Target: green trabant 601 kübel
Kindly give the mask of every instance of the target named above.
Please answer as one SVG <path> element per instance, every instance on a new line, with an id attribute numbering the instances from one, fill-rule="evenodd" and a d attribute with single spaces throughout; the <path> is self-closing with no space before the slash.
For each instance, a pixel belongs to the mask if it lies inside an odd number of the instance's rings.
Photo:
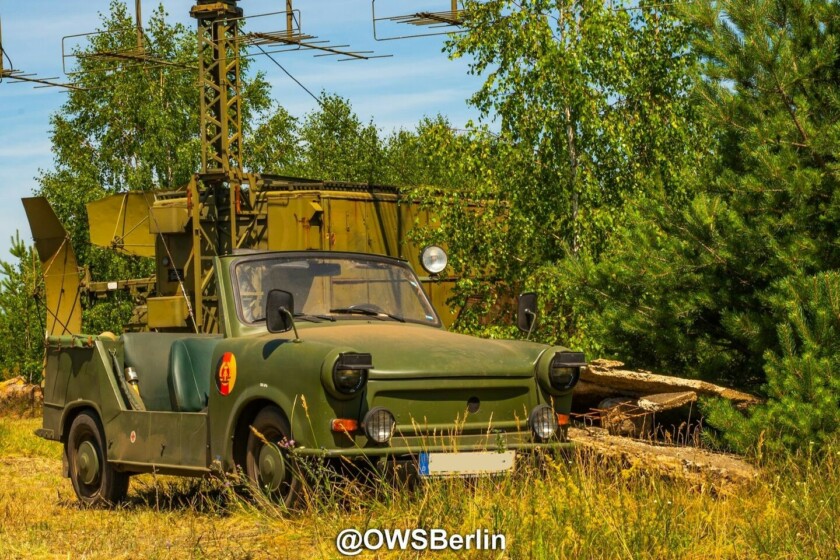
<path id="1" fill-rule="evenodd" d="M 214 258 L 222 332 L 218 335 L 142 332 L 111 336 L 64 335 L 48 337 L 43 429 L 38 432 L 44 438 L 64 442 L 66 471 L 81 502 L 114 503 L 126 496 L 130 474 L 153 472 L 197 477 L 242 469 L 259 487 L 290 504 L 301 486 L 292 464 L 303 457 L 410 460 L 421 476 L 501 472 L 512 467 L 517 450 L 570 445 L 564 440 L 573 390 L 584 362 L 583 354 L 528 341 L 490 340 L 446 332 L 409 264 L 399 259 L 367 254 L 313 251 L 309 252 L 252 252 Z M 534 318 L 535 296 L 520 297 L 520 328 L 528 329 Z"/>

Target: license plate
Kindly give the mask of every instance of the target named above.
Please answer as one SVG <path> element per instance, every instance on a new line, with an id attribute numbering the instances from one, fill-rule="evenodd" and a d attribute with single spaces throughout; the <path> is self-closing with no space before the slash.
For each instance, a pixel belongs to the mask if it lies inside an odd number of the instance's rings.
<path id="1" fill-rule="evenodd" d="M 490 474 L 504 472 L 512 469 L 515 461 L 515 451 L 507 451 L 502 453 L 494 452 L 455 452 L 451 453 L 441 452 L 422 452 L 419 456 L 419 475 L 424 476 L 467 476 L 483 474 Z"/>

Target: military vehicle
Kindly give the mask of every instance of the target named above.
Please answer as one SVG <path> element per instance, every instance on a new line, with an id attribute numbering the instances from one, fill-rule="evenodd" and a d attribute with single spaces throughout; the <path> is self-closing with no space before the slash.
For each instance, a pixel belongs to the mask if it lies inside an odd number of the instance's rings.
<path id="1" fill-rule="evenodd" d="M 283 33 L 241 35 L 242 13 L 235 0 L 198 0 L 191 12 L 198 22 L 198 79 L 201 101 L 201 168 L 185 186 L 172 192 L 120 193 L 88 205 L 92 243 L 129 254 L 154 258 L 156 274 L 153 278 L 94 283 L 79 267 L 66 231 L 44 198 L 23 199 L 43 269 L 47 306 L 44 423 L 37 435 L 64 444 L 64 466 L 79 499 L 86 504 L 114 503 L 125 497 L 131 474 L 149 472 L 197 477 L 241 469 L 264 491 L 290 505 L 302 484 L 295 466 L 306 457 L 401 461 L 413 466 L 421 477 L 501 472 L 513 467 L 516 451 L 569 446 L 565 438 L 574 387 L 585 361 L 581 352 L 525 341 L 492 341 L 451 333 L 445 327 L 453 318 L 444 304 L 452 281 L 442 276 L 447 259 L 443 247 L 416 247 L 405 234 L 411 226 L 435 223 L 434 219 L 392 187 L 316 181 L 246 172 L 242 169 L 239 49 L 249 41 L 318 48 L 290 27 Z M 136 314 L 125 334 L 82 334 L 82 297 L 126 289 L 136 297 Z M 518 327 L 530 333 L 536 320 L 536 296 L 528 293 L 519 299 Z M 156 64 L 143 47 L 138 9 L 138 50 L 98 56 Z M 418 278 L 411 265 L 422 266 L 427 274 Z"/>
<path id="2" fill-rule="evenodd" d="M 513 467 L 516 451 L 539 447 L 556 448 L 570 445 L 565 439 L 573 390 L 585 361 L 582 354 L 527 341 L 488 340 L 447 332 L 407 261 L 371 254 L 319 251 L 297 252 L 255 252 L 214 258 L 222 334 L 136 332 L 115 337 L 111 334 L 49 336 L 45 377 L 44 424 L 38 435 L 64 444 L 64 465 L 78 498 L 86 504 L 115 503 L 126 496 L 130 474 L 150 472 L 198 477 L 240 469 L 268 494 L 292 505 L 302 483 L 294 463 L 306 456 L 371 461 L 382 457 L 412 465 L 421 477 L 502 472 Z M 528 330 L 533 320 L 534 296 L 520 298 L 521 328 Z"/>

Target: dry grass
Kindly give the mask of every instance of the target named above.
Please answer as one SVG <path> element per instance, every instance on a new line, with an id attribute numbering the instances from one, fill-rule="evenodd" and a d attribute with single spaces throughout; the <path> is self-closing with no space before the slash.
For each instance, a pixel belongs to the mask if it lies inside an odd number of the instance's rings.
<path id="1" fill-rule="evenodd" d="M 507 551 L 458 553 L 458 557 L 493 558 L 840 558 L 840 451 L 835 450 L 820 460 L 805 457 L 766 467 L 757 482 L 722 496 L 708 485 L 664 479 L 637 464 L 620 464 L 580 453 L 535 464 L 523 464 L 514 476 L 474 480 L 437 480 L 412 489 L 378 481 L 368 485 L 334 480 L 317 468 L 321 487 L 308 494 L 301 512 L 290 513 L 262 500 L 241 498 L 224 482 L 145 476 L 133 478 L 129 503 L 115 510 L 83 510 L 77 504 L 69 481 L 60 476 L 60 447 L 31 435 L 39 420 L 0 419 L 0 558 L 280 558 L 337 557 L 334 536 L 343 528 L 443 528 L 452 533 L 474 533 L 478 528 L 506 535 Z M 417 551 L 393 552 L 394 557 L 417 557 Z M 456 553 L 428 552 L 436 558 L 455 557 Z"/>

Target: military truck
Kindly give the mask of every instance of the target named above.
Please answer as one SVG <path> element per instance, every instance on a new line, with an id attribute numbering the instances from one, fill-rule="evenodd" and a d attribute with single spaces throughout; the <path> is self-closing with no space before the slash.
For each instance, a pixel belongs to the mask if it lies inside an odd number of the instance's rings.
<path id="1" fill-rule="evenodd" d="M 332 251 L 240 251 L 213 259 L 221 325 L 220 334 L 137 332 L 120 335 L 55 335 L 47 338 L 43 427 L 37 434 L 64 445 L 64 470 L 81 502 L 94 505 L 117 503 L 126 496 L 131 474 L 150 472 L 186 476 L 204 476 L 240 470 L 273 498 L 292 505 L 302 485 L 296 463 L 307 457 L 399 461 L 412 466 L 420 477 L 503 472 L 512 468 L 518 452 L 539 447 L 558 448 L 570 445 L 565 439 L 573 391 L 585 357 L 566 348 L 519 340 L 489 340 L 447 332 L 408 261 L 380 255 Z M 527 294 L 519 299 L 519 328 L 529 331 L 535 319 L 535 295 Z M 422 258 L 435 269 L 445 262 L 444 251 L 430 246 Z"/>

